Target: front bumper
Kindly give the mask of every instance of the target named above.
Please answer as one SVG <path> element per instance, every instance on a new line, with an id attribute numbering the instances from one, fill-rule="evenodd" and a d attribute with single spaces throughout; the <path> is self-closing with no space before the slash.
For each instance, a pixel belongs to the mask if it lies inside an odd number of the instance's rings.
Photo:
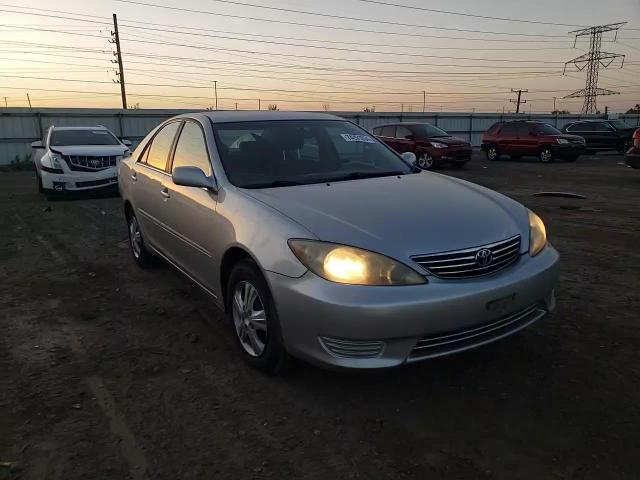
<path id="1" fill-rule="evenodd" d="M 469 148 L 461 148 L 431 149 L 428 152 L 432 157 L 436 163 L 447 163 L 468 162 L 471 158 L 472 154 L 472 150 L 469 146 Z"/>
<path id="2" fill-rule="evenodd" d="M 631 148 L 626 154 L 625 157 L 625 161 L 627 165 L 635 169 L 640 169 L 640 149 Z"/>
<path id="3" fill-rule="evenodd" d="M 395 287 L 376 287 L 341 285 L 327 281 L 309 272 L 297 279 L 270 272 L 266 272 L 278 313 L 285 345 L 290 354 L 317 364 L 353 368 L 382 368 L 453 353 L 482 345 L 514 333 L 539 319 L 555 307 L 554 286 L 557 278 L 559 255 L 553 247 L 549 246 L 534 259 L 525 254 L 513 265 L 493 275 L 474 279 L 450 281 L 429 277 L 429 283 L 424 285 Z"/>
<path id="4" fill-rule="evenodd" d="M 82 172 L 68 171 L 64 169 L 62 174 L 52 173 L 42 170 L 39 173 L 42 180 L 42 185 L 44 189 L 60 192 L 69 191 L 82 191 L 108 187 L 115 187 L 118 182 L 118 166 L 94 172 Z"/>
<path id="5" fill-rule="evenodd" d="M 586 144 L 578 144 L 570 143 L 568 144 L 552 144 L 551 148 L 553 155 L 559 158 L 568 157 L 576 157 L 584 153 L 586 149 Z"/>

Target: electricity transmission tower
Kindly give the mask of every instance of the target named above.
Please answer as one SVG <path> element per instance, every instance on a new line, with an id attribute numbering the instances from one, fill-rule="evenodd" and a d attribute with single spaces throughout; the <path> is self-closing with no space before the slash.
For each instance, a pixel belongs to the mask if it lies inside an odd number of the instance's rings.
<path id="1" fill-rule="evenodd" d="M 585 88 L 574 92 L 562 98 L 573 98 L 584 97 L 584 103 L 582 109 L 582 113 L 597 113 L 596 101 L 597 95 L 612 95 L 620 93 L 608 89 L 598 88 L 598 79 L 600 66 L 607 69 L 616 59 L 622 59 L 621 68 L 624 64 L 624 55 L 606 52 L 601 51 L 602 34 L 606 32 L 615 32 L 614 42 L 617 38 L 617 33 L 620 28 L 624 26 L 626 22 L 610 24 L 590 27 L 570 32 L 568 32 L 575 35 L 574 48 L 579 37 L 589 36 L 590 40 L 590 46 L 588 52 L 573 59 L 565 63 L 563 75 L 566 71 L 567 65 L 572 64 L 580 71 L 586 70 L 587 75 Z"/>

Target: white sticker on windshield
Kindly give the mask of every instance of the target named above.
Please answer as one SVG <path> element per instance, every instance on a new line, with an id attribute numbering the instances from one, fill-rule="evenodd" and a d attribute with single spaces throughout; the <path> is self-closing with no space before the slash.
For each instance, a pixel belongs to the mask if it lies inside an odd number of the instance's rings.
<path id="1" fill-rule="evenodd" d="M 345 141 L 350 142 L 351 142 L 377 143 L 374 139 L 367 135 L 345 134 L 341 134 L 341 136 Z"/>
<path id="2" fill-rule="evenodd" d="M 106 131 L 93 131 L 90 133 L 94 134 L 103 135 L 107 135 L 110 133 Z"/>

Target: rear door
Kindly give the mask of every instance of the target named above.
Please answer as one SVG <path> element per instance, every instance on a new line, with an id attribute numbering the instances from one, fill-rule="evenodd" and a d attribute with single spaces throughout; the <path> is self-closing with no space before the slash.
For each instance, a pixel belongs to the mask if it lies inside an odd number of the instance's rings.
<path id="1" fill-rule="evenodd" d="M 599 148 L 606 149 L 619 149 L 620 137 L 616 130 L 606 122 L 592 122 L 594 142 Z"/>
<path id="2" fill-rule="evenodd" d="M 141 225 L 145 240 L 163 253 L 168 247 L 169 243 L 168 231 L 164 220 L 164 207 L 168 199 L 164 185 L 170 177 L 167 171 L 167 165 L 181 121 L 172 121 L 161 128 L 149 143 L 145 150 L 138 160 L 133 168 L 132 177 L 132 194 L 137 218 Z"/>
<path id="3" fill-rule="evenodd" d="M 512 155 L 516 147 L 516 141 L 517 125 L 514 123 L 505 123 L 502 127 L 498 133 L 496 137 L 496 142 L 498 150 L 501 154 L 505 154 Z"/>
<path id="4" fill-rule="evenodd" d="M 214 290 L 216 269 L 212 258 L 215 251 L 218 216 L 216 212 L 217 202 L 216 194 L 204 188 L 188 187 L 174 184 L 171 177 L 164 178 L 164 187 L 170 195 L 164 206 L 164 220 L 171 234 L 168 244 L 166 254 L 178 265 L 196 280 L 210 290 Z M 212 176 L 213 172 L 203 127 L 195 120 L 186 119 L 183 127 L 179 134 L 174 151 L 170 171 L 178 167 L 190 166 L 199 168 L 208 176 Z"/>
<path id="5" fill-rule="evenodd" d="M 397 125 L 395 133 L 395 145 L 394 149 L 400 153 L 411 152 L 415 153 L 415 139 L 413 133 L 406 127 L 401 125 Z"/>
<path id="6" fill-rule="evenodd" d="M 517 148 L 520 152 L 519 155 L 523 155 L 533 156 L 538 154 L 539 148 L 539 135 L 535 124 L 527 123 L 518 124 L 517 135 Z"/>

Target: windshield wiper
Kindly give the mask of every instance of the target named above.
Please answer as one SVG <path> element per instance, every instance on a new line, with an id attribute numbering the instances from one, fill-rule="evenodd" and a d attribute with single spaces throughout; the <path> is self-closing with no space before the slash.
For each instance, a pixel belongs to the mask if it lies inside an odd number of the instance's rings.
<path id="1" fill-rule="evenodd" d="M 289 180 L 277 180 L 272 182 L 262 183 L 257 183 L 253 184 L 243 185 L 242 188 L 254 189 L 261 188 L 271 188 L 291 186 L 302 185 L 306 183 L 297 181 Z"/>
<path id="2" fill-rule="evenodd" d="M 389 176 L 405 175 L 404 174 L 408 173 L 403 171 L 387 171 L 385 172 L 352 172 L 343 176 L 332 178 L 326 179 L 327 182 L 331 182 L 340 181 L 362 179 Z"/>

